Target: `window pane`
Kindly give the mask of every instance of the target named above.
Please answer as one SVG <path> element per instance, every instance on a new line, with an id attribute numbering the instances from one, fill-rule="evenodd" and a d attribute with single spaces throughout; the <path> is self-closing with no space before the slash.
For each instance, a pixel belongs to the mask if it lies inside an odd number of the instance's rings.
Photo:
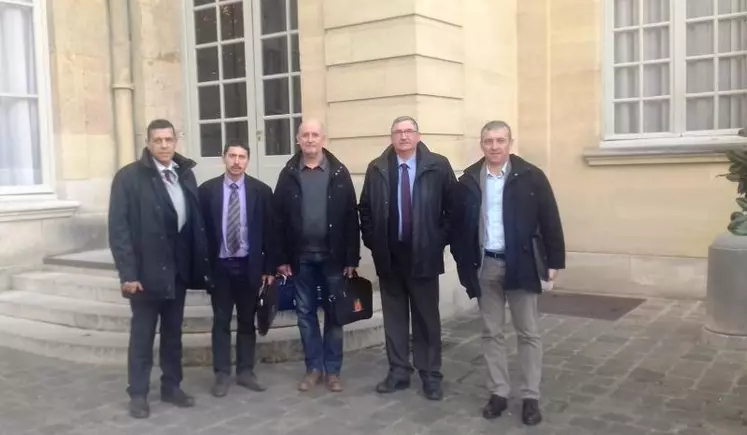
<path id="1" fill-rule="evenodd" d="M 719 39 L 718 42 L 718 49 L 719 53 L 726 53 L 747 50 L 747 17 L 743 16 L 735 19 L 720 20 L 718 26 Z"/>
<path id="2" fill-rule="evenodd" d="M 643 115 L 644 123 L 644 132 L 648 133 L 663 132 L 668 132 L 670 129 L 670 101 L 667 100 L 655 101 L 648 101 L 644 102 L 644 111 Z"/>
<path id="3" fill-rule="evenodd" d="M 709 92 L 714 91 L 714 59 L 704 59 L 706 60 L 688 61 L 687 64 L 687 92 L 692 93 Z"/>
<path id="4" fill-rule="evenodd" d="M 694 18 L 708 16 L 712 16 L 714 13 L 714 8 L 713 10 L 714 2 L 711 0 L 687 0 L 686 14 L 687 12 L 687 18 Z"/>
<path id="5" fill-rule="evenodd" d="M 279 78 L 281 79 L 264 80 L 264 105 L 265 115 L 281 115 L 289 113 L 289 101 L 288 78 Z"/>
<path id="6" fill-rule="evenodd" d="M 637 29 L 632 31 L 619 32 L 615 34 L 615 63 L 619 63 L 634 62 L 639 60 L 639 33 Z"/>
<path id="7" fill-rule="evenodd" d="M 714 102 L 712 97 L 706 97 L 702 98 L 691 98 L 687 100 L 687 131 L 706 130 L 710 130 L 714 129 Z"/>
<path id="8" fill-rule="evenodd" d="M 34 56 L 34 40 L 33 31 L 32 8 L 4 4 L 0 4 L 0 92 L 4 92 L 24 95 L 36 93 L 36 80 Z"/>
<path id="9" fill-rule="evenodd" d="M 222 147 L 221 124 L 217 123 L 212 124 L 203 124 L 200 126 L 201 156 L 204 157 L 218 157 L 222 155 Z"/>
<path id="10" fill-rule="evenodd" d="M 725 14 L 743 12 L 747 12 L 747 0 L 719 0 L 719 14 Z"/>
<path id="11" fill-rule="evenodd" d="M 262 41 L 262 52 L 263 74 L 268 75 L 286 73 L 288 72 L 288 57 L 287 36 L 282 36 L 276 38 L 266 39 Z"/>
<path id="12" fill-rule="evenodd" d="M 293 149 L 294 153 L 296 151 L 298 143 L 298 141 L 296 140 L 302 119 L 301 117 L 297 117 L 293 118 L 293 142 L 295 145 Z"/>
<path id="13" fill-rule="evenodd" d="M 242 3 L 234 3 L 232 4 L 220 6 L 221 16 L 221 40 L 227 40 L 244 37 L 243 16 L 243 10 Z"/>
<path id="14" fill-rule="evenodd" d="M 615 103 L 615 133 L 620 134 L 638 133 L 640 131 L 639 124 L 639 102 L 632 102 L 630 103 Z"/>
<path id="15" fill-rule="evenodd" d="M 243 117 L 247 116 L 247 86 L 245 82 L 240 82 L 238 83 L 233 83 L 224 85 L 224 100 L 225 104 L 224 117 L 227 118 Z"/>
<path id="16" fill-rule="evenodd" d="M 42 180 L 40 157 L 40 144 L 38 110 L 37 102 L 33 99 L 23 99 L 4 97 L 0 97 L 0 186 L 25 186 L 41 184 Z"/>
<path id="17" fill-rule="evenodd" d="M 226 132 L 226 140 L 236 139 L 242 142 L 248 146 L 249 145 L 248 128 L 246 121 L 240 121 L 238 122 L 229 122 L 225 124 Z"/>
<path id="18" fill-rule="evenodd" d="M 223 70 L 223 78 L 226 79 L 240 78 L 246 76 L 245 52 L 245 46 L 243 42 L 239 43 L 233 44 L 227 44 L 222 46 Z"/>
<path id="19" fill-rule="evenodd" d="M 644 89 L 644 96 L 649 97 L 670 95 L 670 72 L 668 63 L 664 63 L 662 64 L 654 64 L 644 65 L 644 81 L 643 85 Z"/>
<path id="20" fill-rule="evenodd" d="M 290 140 L 290 119 L 281 119 L 277 120 L 265 120 L 265 127 L 266 136 L 265 141 L 265 154 L 269 156 L 282 155 L 287 155 L 291 153 Z"/>
<path id="21" fill-rule="evenodd" d="M 203 44 L 217 41 L 217 25 L 216 12 L 215 8 L 209 8 L 196 11 L 195 14 L 195 36 L 196 44 Z"/>
<path id="22" fill-rule="evenodd" d="M 670 55 L 670 48 L 669 27 L 658 27 L 656 28 L 648 28 L 644 30 L 644 60 L 668 59 Z"/>
<path id="23" fill-rule="evenodd" d="M 634 67 L 615 68 L 615 98 L 631 98 L 639 96 L 639 66 L 632 66 Z"/>
<path id="24" fill-rule="evenodd" d="M 199 120 L 221 119 L 220 106 L 220 91 L 218 86 L 214 86 L 198 87 Z"/>
<path id="25" fill-rule="evenodd" d="M 261 30 L 263 35 L 286 31 L 286 21 L 285 0 L 261 0 Z"/>
<path id="26" fill-rule="evenodd" d="M 198 6 L 208 4 L 213 3 L 217 0 L 194 0 L 194 6 Z"/>
<path id="27" fill-rule="evenodd" d="M 296 113 L 302 113 L 302 104 L 301 81 L 301 76 L 295 76 L 292 78 L 293 82 L 293 103 L 294 107 L 293 112 Z"/>
<path id="28" fill-rule="evenodd" d="M 747 92 L 746 94 L 723 96 L 719 96 L 719 128 L 723 129 L 738 128 L 743 128 L 747 123 Z"/>
<path id="29" fill-rule="evenodd" d="M 643 0 L 644 4 L 644 23 L 649 24 L 669 21 L 670 17 L 670 9 L 669 0 Z"/>
<path id="30" fill-rule="evenodd" d="M 214 81 L 218 79 L 218 51 L 217 47 L 205 48 L 197 49 L 197 68 L 198 82 Z"/>
<path id="31" fill-rule="evenodd" d="M 299 36 L 296 34 L 291 37 L 291 48 L 292 70 L 294 73 L 300 71 L 300 55 L 299 40 Z"/>
<path id="32" fill-rule="evenodd" d="M 719 90 L 747 90 L 747 56 L 742 55 L 726 58 L 721 58 L 719 61 Z"/>
<path id="33" fill-rule="evenodd" d="M 615 5 L 615 9 L 614 13 L 615 17 L 615 28 L 639 25 L 639 0 L 613 0 Z"/>
<path id="34" fill-rule="evenodd" d="M 297 30 L 298 28 L 298 7 L 297 0 L 291 0 L 290 3 L 290 14 L 291 30 Z"/>
<path id="35" fill-rule="evenodd" d="M 691 23 L 687 25 L 687 55 L 690 56 L 713 54 L 714 44 L 713 24 L 710 20 L 706 22 Z"/>

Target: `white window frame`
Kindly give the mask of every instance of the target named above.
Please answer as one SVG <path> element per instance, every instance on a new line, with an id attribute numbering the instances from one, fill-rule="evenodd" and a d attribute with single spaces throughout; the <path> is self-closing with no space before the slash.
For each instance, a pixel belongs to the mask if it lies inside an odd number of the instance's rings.
<path id="1" fill-rule="evenodd" d="M 670 81 L 671 91 L 670 124 L 674 131 L 680 131 L 684 133 L 672 133 L 668 132 L 648 133 L 620 134 L 614 132 L 615 124 L 615 108 L 614 104 L 615 90 L 615 39 L 615 24 L 614 20 L 615 0 L 605 0 L 603 4 L 603 65 L 602 119 L 603 119 L 601 148 L 637 147 L 708 146 L 747 145 L 747 139 L 737 136 L 739 128 L 702 131 L 685 131 L 686 117 L 686 43 L 680 43 L 675 45 L 675 41 L 686 41 L 686 0 L 670 0 Z M 639 8 L 639 22 L 642 23 L 643 8 Z M 714 80 L 718 80 L 718 72 L 714 71 Z M 720 94 L 729 92 L 713 91 Z M 716 58 L 719 53 L 713 53 Z"/>
<path id="2" fill-rule="evenodd" d="M 40 160 L 42 180 L 42 184 L 23 186 L 0 186 L 0 200 L 15 199 L 24 200 L 36 198 L 42 195 L 46 199 L 51 198 L 54 193 L 54 180 L 55 176 L 53 164 L 54 160 L 53 151 L 53 120 L 51 96 L 51 79 L 48 40 L 47 1 L 41 0 L 21 1 L 17 0 L 0 0 L 0 3 L 15 5 L 32 8 L 33 24 L 35 73 L 36 74 L 37 92 L 36 98 L 39 122 Z"/>

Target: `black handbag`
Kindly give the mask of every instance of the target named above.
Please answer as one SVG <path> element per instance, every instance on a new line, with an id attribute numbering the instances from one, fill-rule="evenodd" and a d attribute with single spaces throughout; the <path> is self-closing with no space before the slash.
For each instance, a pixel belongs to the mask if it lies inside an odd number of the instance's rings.
<path id="1" fill-rule="evenodd" d="M 373 289 L 371 281 L 357 275 L 345 278 L 343 287 L 335 291 L 331 291 L 329 299 L 331 311 L 335 321 L 338 325 L 342 326 L 362 320 L 369 319 L 373 316 Z"/>
<path id="2" fill-rule="evenodd" d="M 549 270 L 547 264 L 547 257 L 543 240 L 540 232 L 538 229 L 532 237 L 532 246 L 534 259 L 538 277 L 543 281 L 549 281 Z"/>
<path id="3" fill-rule="evenodd" d="M 272 284 L 270 285 L 263 283 L 259 291 L 256 310 L 257 332 L 262 336 L 266 335 L 272 325 L 278 310 L 278 295 L 277 280 Z"/>

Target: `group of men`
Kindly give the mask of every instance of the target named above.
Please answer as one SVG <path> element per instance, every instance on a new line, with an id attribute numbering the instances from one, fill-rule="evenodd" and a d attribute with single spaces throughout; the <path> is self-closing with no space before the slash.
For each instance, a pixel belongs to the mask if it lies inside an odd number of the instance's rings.
<path id="1" fill-rule="evenodd" d="M 417 369 L 426 399 L 441 400 L 441 322 L 439 310 L 439 276 L 444 273 L 444 248 L 450 244 L 460 280 L 471 298 L 478 298 L 484 326 L 483 341 L 491 396 L 483 411 L 485 418 L 497 418 L 506 408 L 510 391 L 503 328 L 506 302 L 517 334 L 522 376 L 519 394 L 523 401 L 522 421 L 531 426 L 542 420 L 538 399 L 543 359 L 536 299 L 542 288 L 537 266 L 536 243 L 540 243 L 550 282 L 564 266 L 565 250 L 558 209 L 549 182 L 541 170 L 510 152 L 513 142 L 510 125 L 494 120 L 482 128 L 480 144 L 485 156 L 467 169 L 457 181 L 448 159 L 426 148 L 416 121 L 407 115 L 392 121 L 390 146 L 368 165 L 359 201 L 349 171 L 327 148 L 326 130 L 318 120 L 303 121 L 296 137 L 300 149 L 280 172 L 275 190 L 245 173 L 251 156 L 247 144 L 229 139 L 222 153 L 226 172 L 198 186 L 192 170 L 195 162 L 175 152 L 178 137 L 171 122 L 157 119 L 149 124 L 141 159 L 122 168 L 113 179 L 109 215 L 110 246 L 125 297 L 129 298 L 132 314 L 128 362 L 130 413 L 135 418 L 149 417 L 148 397 L 156 328 L 160 318 L 161 400 L 182 407 L 194 406 L 194 398 L 181 390 L 181 331 L 187 289 L 207 289 L 213 308 L 212 351 L 215 380 L 211 394 L 225 397 L 231 385 L 231 323 L 234 307 L 237 314 L 236 383 L 253 391 L 265 391 L 254 371 L 256 337 L 254 320 L 259 289 L 281 276 L 293 279 L 298 325 L 305 354 L 306 371 L 297 388 L 307 392 L 322 382 L 332 392 L 342 392 L 343 331 L 325 302 L 345 285 L 345 278 L 357 275 L 361 241 L 371 252 L 379 280 L 389 371 L 375 389 L 380 395 L 409 388 L 412 374 Z M 322 332 L 317 317 L 317 286 L 322 289 L 325 318 Z M 409 360 L 411 328 L 413 363 Z"/>

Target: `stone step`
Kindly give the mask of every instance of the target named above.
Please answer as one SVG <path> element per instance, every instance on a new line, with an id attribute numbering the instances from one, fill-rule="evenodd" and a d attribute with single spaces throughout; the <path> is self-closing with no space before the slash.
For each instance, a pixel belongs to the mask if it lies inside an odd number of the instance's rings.
<path id="1" fill-rule="evenodd" d="M 129 332 L 131 313 L 129 305 L 71 298 L 47 294 L 16 290 L 0 293 L 0 314 L 5 316 L 37 321 L 87 330 L 119 332 Z M 185 307 L 183 329 L 184 333 L 206 333 L 211 331 L 212 323 L 212 308 L 208 305 L 194 305 Z M 277 314 L 273 328 L 295 327 L 298 323 L 294 312 L 284 311 Z M 233 329 L 237 328 L 234 317 Z"/>
<path id="2" fill-rule="evenodd" d="M 122 332 L 87 330 L 24 319 L 0 315 L 0 345 L 43 356 L 85 363 L 105 364 L 122 366 L 126 364 L 129 334 Z M 256 353 L 258 361 L 267 362 L 278 362 L 304 359 L 298 328 L 274 328 L 264 337 L 258 336 Z M 344 330 L 344 348 L 346 352 L 379 345 L 383 342 L 383 322 L 381 313 L 375 313 L 373 318 L 346 326 Z M 209 333 L 184 333 L 183 338 L 183 364 L 187 366 L 211 366 L 211 341 Z M 153 358 L 156 365 L 158 358 L 158 336 Z"/>

